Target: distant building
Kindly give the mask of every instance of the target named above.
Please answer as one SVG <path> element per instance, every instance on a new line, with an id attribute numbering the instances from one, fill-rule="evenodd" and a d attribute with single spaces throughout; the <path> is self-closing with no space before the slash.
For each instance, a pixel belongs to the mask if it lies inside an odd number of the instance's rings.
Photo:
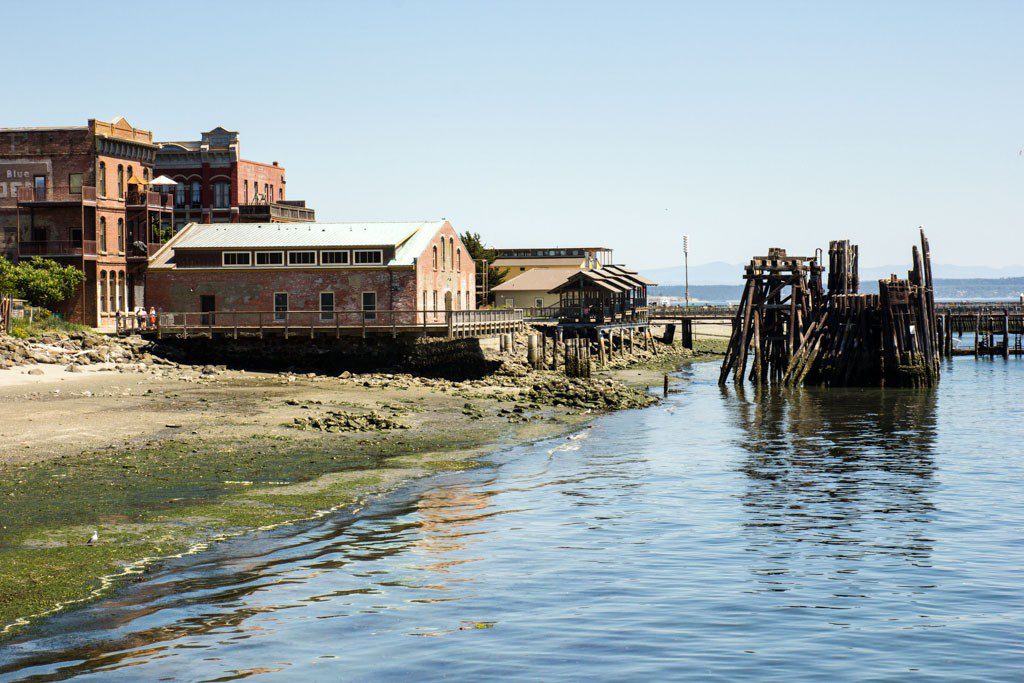
<path id="1" fill-rule="evenodd" d="M 157 149 L 150 131 L 135 128 L 122 117 L 110 123 L 91 119 L 83 126 L 0 129 L 0 249 L 5 257 L 16 260 L 39 255 L 85 271 L 85 281 L 79 293 L 60 311 L 70 320 L 94 326 L 112 325 L 116 313 L 143 304 L 146 260 L 171 231 L 173 194 L 152 184 L 155 179 L 154 166 Z"/>
<path id="2" fill-rule="evenodd" d="M 574 274 L 579 272 L 580 268 L 537 267 L 523 272 L 492 288 L 496 306 L 510 308 L 545 308 L 558 305 L 559 296 L 551 291 L 568 280 Z"/>
<path id="3" fill-rule="evenodd" d="M 579 247 L 557 248 L 531 248 L 497 249 L 497 256 L 494 267 L 508 270 L 511 277 L 535 268 L 553 268 L 557 269 L 572 268 L 577 270 L 598 268 L 612 262 L 612 250 L 601 247 Z"/>
<path id="4" fill-rule="evenodd" d="M 165 175 L 176 181 L 174 222 L 176 231 L 190 222 L 203 223 L 253 223 L 310 222 L 315 220 L 315 211 L 305 206 L 305 201 L 287 200 L 285 169 L 275 161 L 269 164 L 241 159 L 237 132 L 218 127 L 201 134 L 200 140 L 160 142 L 156 157 L 157 174 Z"/>
<path id="5" fill-rule="evenodd" d="M 571 275 L 566 281 L 554 288 L 551 292 L 559 296 L 559 309 L 558 316 L 560 326 L 574 328 L 631 326 L 645 328 L 648 322 L 648 288 L 657 284 L 620 265 L 605 264 L 601 269 L 580 270 Z"/>
<path id="6" fill-rule="evenodd" d="M 255 325 L 262 315 L 268 322 L 290 321 L 294 324 L 355 323 L 365 314 L 376 320 L 397 310 L 396 323 L 402 325 L 443 322 L 447 310 L 475 309 L 475 265 L 456 231 L 447 221 L 387 223 L 188 224 L 150 259 L 147 301 L 163 312 L 246 313 L 241 324 Z"/>

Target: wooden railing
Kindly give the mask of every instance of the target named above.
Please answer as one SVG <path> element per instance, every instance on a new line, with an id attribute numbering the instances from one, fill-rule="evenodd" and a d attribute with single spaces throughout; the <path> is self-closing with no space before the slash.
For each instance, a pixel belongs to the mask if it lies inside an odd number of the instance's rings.
<path id="1" fill-rule="evenodd" d="M 574 305 L 561 307 L 557 315 L 559 323 L 596 324 L 645 324 L 648 320 L 648 308 L 640 306 L 635 307 L 625 306 Z"/>
<path id="2" fill-rule="evenodd" d="M 44 188 L 36 188 L 32 186 L 22 186 L 17 189 L 17 199 L 19 203 L 96 203 L 96 189 L 92 186 L 84 186 L 77 188 L 48 186 Z"/>
<path id="3" fill-rule="evenodd" d="M 97 241 L 85 241 L 47 240 L 45 241 L 23 241 L 18 244 L 19 255 L 23 257 L 36 256 L 68 256 L 97 255 Z"/>
<path id="4" fill-rule="evenodd" d="M 307 207 L 276 203 L 268 204 L 243 204 L 238 207 L 240 216 L 250 219 L 263 219 L 267 221 L 277 220 L 301 221 L 310 222 L 315 220 L 315 210 Z"/>
<path id="5" fill-rule="evenodd" d="M 163 193 L 152 191 L 130 191 L 126 195 L 126 205 L 133 207 L 145 206 L 151 208 L 165 210 L 172 210 L 174 206 L 174 195 L 169 193 Z"/>
<path id="6" fill-rule="evenodd" d="M 340 310 L 318 311 L 257 311 L 161 312 L 156 315 L 156 324 L 146 323 L 140 331 L 138 321 L 131 315 L 124 317 L 122 331 L 154 332 L 158 335 L 190 336 L 219 334 L 229 336 L 281 333 L 286 337 L 300 335 L 309 337 L 358 333 L 364 336 L 370 333 L 420 333 L 424 335 L 446 334 L 450 337 L 490 336 L 520 330 L 523 324 L 522 310 L 426 310 Z"/>

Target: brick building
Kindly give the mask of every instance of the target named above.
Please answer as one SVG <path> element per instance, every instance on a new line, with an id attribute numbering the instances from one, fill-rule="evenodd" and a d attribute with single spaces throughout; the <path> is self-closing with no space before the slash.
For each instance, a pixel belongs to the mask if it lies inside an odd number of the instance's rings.
<path id="1" fill-rule="evenodd" d="M 359 223 L 189 224 L 150 259 L 147 302 L 168 313 L 202 313 L 232 312 L 240 324 L 255 324 L 258 315 L 263 322 L 294 320 L 296 325 L 330 322 L 355 323 L 365 315 L 375 320 L 384 316 L 400 325 L 443 322 L 447 310 L 475 309 L 475 265 L 457 233 L 447 221 L 428 222 Z M 251 314 L 247 320 L 238 314 Z"/>
<path id="2" fill-rule="evenodd" d="M 157 150 L 150 131 L 135 128 L 122 117 L 110 123 L 90 119 L 84 127 L 0 128 L 0 250 L 12 261 L 38 255 L 84 270 L 86 277 L 83 287 L 61 312 L 70 320 L 97 326 L 112 324 L 116 312 L 142 304 L 147 258 L 171 232 L 173 194 L 152 190 L 153 168 Z"/>
<path id="3" fill-rule="evenodd" d="M 275 161 L 270 164 L 241 159 L 238 132 L 219 127 L 201 134 L 200 140 L 160 142 L 156 158 L 156 172 L 178 182 L 175 195 L 175 231 L 189 223 L 247 223 L 311 222 L 315 220 L 315 212 L 302 201 L 286 199 L 285 169 Z"/>

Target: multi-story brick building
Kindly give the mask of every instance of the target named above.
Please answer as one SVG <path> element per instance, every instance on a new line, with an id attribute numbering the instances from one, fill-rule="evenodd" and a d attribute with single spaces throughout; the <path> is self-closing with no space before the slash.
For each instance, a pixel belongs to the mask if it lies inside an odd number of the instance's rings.
<path id="1" fill-rule="evenodd" d="M 354 323 L 366 315 L 403 325 L 444 322 L 446 311 L 475 309 L 475 266 L 458 234 L 447 221 L 392 223 L 321 223 L 204 225 L 192 223 L 179 232 L 150 259 L 147 301 L 166 313 L 203 313 L 232 312 L 239 325 L 255 325 L 258 319 L 264 323 L 291 321 L 297 325 L 331 322 Z"/>
<path id="2" fill-rule="evenodd" d="M 275 161 L 269 164 L 241 159 L 237 132 L 218 127 L 202 134 L 199 141 L 160 142 L 156 158 L 156 171 L 177 181 L 175 208 L 175 231 L 189 223 L 248 223 L 309 222 L 315 220 L 315 213 L 301 201 L 286 199 L 285 169 Z"/>
<path id="3" fill-rule="evenodd" d="M 152 191 L 153 169 L 157 148 L 150 131 L 135 128 L 121 117 L 111 123 L 90 119 L 85 126 L 42 128 L 2 128 L 0 134 L 0 246 L 5 256 L 14 260 L 37 256 L 53 259 L 83 270 L 86 276 L 83 287 L 61 312 L 71 320 L 97 326 L 111 325 L 117 312 L 142 304 L 147 259 L 171 232 L 173 193 Z"/>

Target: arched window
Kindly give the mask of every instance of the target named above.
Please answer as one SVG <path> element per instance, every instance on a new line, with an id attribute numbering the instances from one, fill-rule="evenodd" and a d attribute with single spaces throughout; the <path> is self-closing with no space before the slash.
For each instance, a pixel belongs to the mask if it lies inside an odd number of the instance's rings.
<path id="1" fill-rule="evenodd" d="M 149 172 L 148 168 L 144 168 L 143 173 L 143 177 L 144 181 L 148 184 L 149 180 Z"/>
<path id="2" fill-rule="evenodd" d="M 283 201 L 283 188 L 278 188 L 278 199 L 279 201 Z"/>
<path id="3" fill-rule="evenodd" d="M 244 200 L 244 204 L 249 205 L 249 184 L 248 180 L 244 180 L 243 182 Z"/>
<path id="4" fill-rule="evenodd" d="M 109 279 L 108 288 L 109 303 L 108 304 L 108 311 L 114 312 L 119 309 L 117 305 L 119 297 L 117 291 L 117 280 L 116 273 L 110 272 L 108 275 Z"/>
<path id="5" fill-rule="evenodd" d="M 98 250 L 101 253 L 106 253 L 107 249 L 106 218 L 102 216 L 99 221 Z"/>
<path id="6" fill-rule="evenodd" d="M 127 174 L 126 174 L 129 181 L 134 177 L 134 173 L 133 168 L 132 166 L 128 166 L 127 169 Z"/>
<path id="7" fill-rule="evenodd" d="M 441 267 L 443 271 L 446 267 L 445 241 L 443 237 L 442 237 L 440 241 L 441 247 Z"/>
<path id="8" fill-rule="evenodd" d="M 125 228 L 123 219 L 119 217 L 117 224 L 117 249 L 119 253 L 124 253 L 125 249 Z"/>
<path id="9" fill-rule="evenodd" d="M 106 191 L 107 187 L 106 182 L 106 169 L 105 162 L 100 161 L 98 166 L 97 173 L 97 182 L 99 194 L 101 196 L 106 196 Z"/>
<path id="10" fill-rule="evenodd" d="M 191 186 L 191 196 L 190 198 L 191 208 L 201 208 L 201 185 L 199 181 L 192 181 Z"/>
<path id="11" fill-rule="evenodd" d="M 184 182 L 179 182 L 175 187 L 175 206 L 178 208 L 183 208 L 185 205 L 185 195 L 186 187 Z"/>
<path id="12" fill-rule="evenodd" d="M 455 257 L 454 252 L 454 239 L 450 237 L 449 240 L 449 254 L 450 266 L 454 271 L 454 261 Z"/>
<path id="13" fill-rule="evenodd" d="M 461 272 L 461 248 L 457 250 L 456 255 L 456 269 Z"/>
<path id="14" fill-rule="evenodd" d="M 428 304 L 427 297 L 427 290 L 423 290 L 422 296 L 423 302 L 422 301 L 424 320 L 426 320 L 426 313 Z"/>
<path id="15" fill-rule="evenodd" d="M 264 183 L 263 194 L 263 201 L 269 203 L 270 199 L 269 190 L 269 184 Z"/>
<path id="16" fill-rule="evenodd" d="M 118 198 L 124 198 L 124 167 L 119 164 L 117 168 L 117 194 Z"/>
<path id="17" fill-rule="evenodd" d="M 438 267 L 438 252 L 436 244 L 432 249 L 432 262 L 433 270 L 437 271 Z"/>
<path id="18" fill-rule="evenodd" d="M 100 271 L 98 286 L 99 292 L 98 301 L 99 299 L 100 312 L 103 313 L 107 312 L 107 304 L 108 300 L 107 295 L 107 288 L 108 284 L 106 271 Z"/>

